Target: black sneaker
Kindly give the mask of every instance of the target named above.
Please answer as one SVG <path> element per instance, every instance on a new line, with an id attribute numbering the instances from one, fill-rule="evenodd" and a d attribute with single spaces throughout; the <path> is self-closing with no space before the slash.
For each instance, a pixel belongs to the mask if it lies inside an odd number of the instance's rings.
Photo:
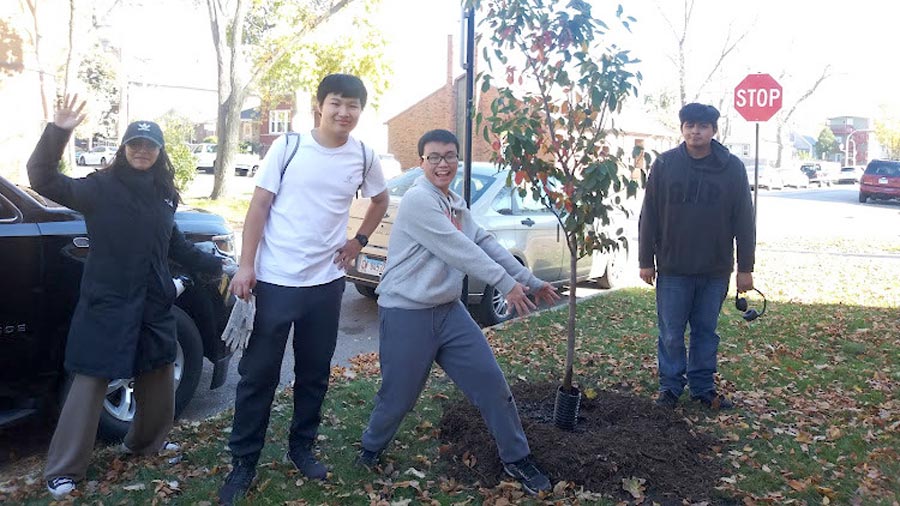
<path id="1" fill-rule="evenodd" d="M 286 452 L 285 461 L 291 463 L 301 474 L 310 479 L 325 480 L 327 476 L 328 471 L 327 467 L 318 461 L 310 449 L 297 449 Z"/>
<path id="2" fill-rule="evenodd" d="M 358 455 L 354 463 L 358 466 L 363 467 L 370 469 L 377 465 L 381 455 L 382 451 L 373 451 L 362 448 L 358 454 Z"/>
<path id="3" fill-rule="evenodd" d="M 251 487 L 256 477 L 256 464 L 246 461 L 237 459 L 233 461 L 232 470 L 226 478 L 224 483 L 218 493 L 220 504 L 226 506 L 231 506 L 237 500 L 244 496 Z"/>
<path id="4" fill-rule="evenodd" d="M 506 474 L 520 482 L 524 490 L 531 495 L 537 495 L 539 492 L 551 490 L 551 483 L 547 476 L 533 463 L 530 455 L 518 461 L 511 463 L 503 463 L 503 468 Z"/>
<path id="5" fill-rule="evenodd" d="M 724 395 L 718 394 L 715 390 L 709 391 L 696 396 L 692 396 L 691 398 L 701 403 L 708 408 L 715 410 L 728 410 L 734 408 L 734 403 Z"/>
<path id="6" fill-rule="evenodd" d="M 666 390 L 662 390 L 659 394 L 655 401 L 655 405 L 671 409 L 674 409 L 677 405 L 679 399 L 673 392 Z"/>
<path id="7" fill-rule="evenodd" d="M 69 477 L 61 476 L 62 477 L 57 477 L 47 481 L 47 488 L 55 500 L 61 500 L 69 497 L 76 489 L 76 482 Z"/>

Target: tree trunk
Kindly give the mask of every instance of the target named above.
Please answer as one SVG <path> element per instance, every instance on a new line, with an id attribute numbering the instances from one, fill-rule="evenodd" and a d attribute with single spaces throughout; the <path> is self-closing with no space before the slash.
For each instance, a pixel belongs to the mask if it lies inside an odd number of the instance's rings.
<path id="1" fill-rule="evenodd" d="M 563 383 L 564 390 L 571 391 L 573 384 L 573 370 L 575 347 L 576 300 L 577 266 L 577 245 L 573 248 L 570 242 L 570 268 L 569 285 L 568 308 L 567 339 L 567 349 L 565 371 L 565 375 Z M 570 241 L 574 240 L 573 237 Z"/>
<path id="2" fill-rule="evenodd" d="M 214 200 L 226 194 L 227 184 L 233 172 L 235 153 L 239 142 L 240 110 L 244 98 L 243 93 L 234 92 L 219 104 L 216 131 L 218 142 L 214 167 L 214 183 L 210 198 Z"/>

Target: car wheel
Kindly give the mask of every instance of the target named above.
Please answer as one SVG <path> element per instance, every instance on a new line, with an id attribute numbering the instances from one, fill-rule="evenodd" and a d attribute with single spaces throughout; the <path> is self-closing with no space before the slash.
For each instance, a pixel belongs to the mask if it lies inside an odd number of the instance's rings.
<path id="1" fill-rule="evenodd" d="M 179 416 L 192 398 L 197 388 L 202 370 L 203 351 L 200 333 L 191 318 L 180 308 L 172 307 L 176 320 L 177 338 L 177 349 L 175 363 L 175 418 Z M 120 442 L 127 433 L 134 415 L 135 406 L 132 379 L 119 379 L 110 381 L 99 422 L 98 435 L 102 440 L 109 442 Z"/>
<path id="2" fill-rule="evenodd" d="M 862 203 L 866 203 L 869 196 L 862 192 L 860 192 L 859 195 L 859 202 Z"/>
<path id="3" fill-rule="evenodd" d="M 621 285 L 625 277 L 628 258 L 628 251 L 624 248 L 620 246 L 618 249 L 610 253 L 605 273 L 602 277 L 597 280 L 597 285 L 601 288 L 607 289 L 614 288 Z"/>
<path id="4" fill-rule="evenodd" d="M 373 299 L 377 299 L 378 297 L 374 290 L 376 288 L 361 284 L 354 284 L 357 291 L 362 295 L 368 298 Z"/>
<path id="5" fill-rule="evenodd" d="M 85 159 L 83 156 L 78 159 L 78 165 L 84 166 L 85 164 Z"/>
<path id="6" fill-rule="evenodd" d="M 483 325 L 490 326 L 512 319 L 515 312 L 513 308 L 508 302 L 503 294 L 490 285 L 486 285 L 481 301 L 478 307 L 478 319 Z"/>
<path id="7" fill-rule="evenodd" d="M 105 166 L 106 164 L 106 158 L 104 157 L 103 156 L 100 160 L 100 164 L 101 166 Z"/>

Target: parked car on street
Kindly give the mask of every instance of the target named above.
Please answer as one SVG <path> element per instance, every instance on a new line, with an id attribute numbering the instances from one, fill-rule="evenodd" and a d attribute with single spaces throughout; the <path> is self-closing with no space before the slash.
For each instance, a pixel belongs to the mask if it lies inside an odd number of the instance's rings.
<path id="1" fill-rule="evenodd" d="M 208 173 L 213 173 L 217 150 L 217 145 L 210 143 L 202 143 L 194 146 L 193 151 L 196 161 L 196 170 Z M 257 171 L 261 161 L 258 155 L 250 153 L 236 153 L 234 161 L 235 171 L 236 175 L 253 177 Z"/>
<path id="2" fill-rule="evenodd" d="M 520 197 L 516 189 L 506 186 L 506 171 L 500 172 L 491 164 L 472 162 L 471 209 L 475 220 L 539 278 L 557 286 L 569 282 L 569 253 L 565 241 L 565 236 L 552 212 L 529 195 L 524 198 Z M 388 240 L 393 220 L 403 195 L 423 172 L 417 167 L 387 181 L 391 201 L 386 216 L 361 252 L 354 266 L 347 270 L 347 281 L 353 283 L 359 292 L 368 297 L 376 297 L 375 291 L 386 266 Z M 502 293 L 480 280 L 469 278 L 467 301 L 475 316 L 485 325 L 492 325 L 512 318 L 515 314 Z M 623 247 L 613 252 L 596 253 L 577 262 L 578 279 L 596 279 L 601 288 L 609 288 L 622 281 L 628 253 Z M 365 215 L 369 199 L 356 199 L 351 207 L 347 232 L 349 238 L 354 236 Z M 461 165 L 457 175 L 450 187 L 456 193 L 463 195 L 463 171 Z M 608 234 L 624 226 L 625 217 L 612 215 Z"/>
<path id="3" fill-rule="evenodd" d="M 837 181 L 839 170 L 839 166 L 836 162 L 822 161 L 805 161 L 800 166 L 800 170 L 807 175 L 810 187 L 814 185 L 820 188 L 823 186 L 830 186 Z"/>
<path id="4" fill-rule="evenodd" d="M 401 164 L 392 153 L 379 154 L 380 163 L 385 179 L 389 179 L 401 174 L 402 170 Z"/>
<path id="5" fill-rule="evenodd" d="M 787 168 L 783 169 L 779 169 L 778 173 L 784 188 L 808 188 L 809 184 L 809 178 L 797 168 Z"/>
<path id="6" fill-rule="evenodd" d="M 838 175 L 837 184 L 857 184 L 862 176 L 864 169 L 860 167 L 850 166 L 840 168 L 839 177 Z"/>
<path id="7" fill-rule="evenodd" d="M 867 166 L 859 184 L 859 202 L 864 203 L 869 199 L 895 199 L 900 198 L 900 161 L 888 160 L 873 160 Z"/>
<path id="8" fill-rule="evenodd" d="M 760 166 L 758 172 L 758 187 L 771 190 L 781 190 L 784 186 L 782 181 L 780 172 L 773 168 Z M 752 190 L 756 187 L 756 179 L 757 175 L 753 166 L 747 166 L 748 181 Z"/>
<path id="9" fill-rule="evenodd" d="M 111 163 L 117 151 L 117 147 L 109 146 L 96 146 L 88 151 L 81 152 L 79 156 L 76 157 L 76 163 L 79 165 L 98 165 L 105 166 Z"/>
<path id="10" fill-rule="evenodd" d="M 45 198 L 26 187 L 16 186 L 0 176 L 0 265 L 4 287 L 0 294 L 0 427 L 40 414 L 57 415 L 71 377 L 63 367 L 68 328 L 79 294 L 82 270 L 90 248 L 90 241 L 82 215 Z M 227 293 L 228 275 L 212 277 L 195 274 L 173 263 L 172 272 L 186 288 L 177 298 L 173 310 L 176 320 L 178 345 L 175 366 L 176 394 L 176 417 L 186 407 L 197 389 L 205 357 L 214 365 L 210 389 L 221 386 L 226 378 L 232 354 L 220 338 L 229 317 L 234 298 Z M 233 234 L 221 216 L 201 211 L 182 210 L 176 213 L 175 219 L 186 238 L 223 257 L 233 256 Z M 110 381 L 99 424 L 99 436 L 113 442 L 125 436 L 134 414 L 133 384 L 131 378 L 117 378 Z"/>

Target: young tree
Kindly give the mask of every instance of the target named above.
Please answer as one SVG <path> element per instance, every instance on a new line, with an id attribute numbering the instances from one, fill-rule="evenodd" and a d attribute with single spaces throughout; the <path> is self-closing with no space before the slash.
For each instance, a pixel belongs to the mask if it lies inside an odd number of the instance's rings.
<path id="1" fill-rule="evenodd" d="M 240 109 L 251 87 L 260 83 L 263 77 L 282 77 L 279 73 L 269 74 L 278 66 L 290 61 L 290 54 L 297 50 L 310 32 L 350 4 L 354 0 L 308 0 L 301 2 L 290 2 L 283 0 L 207 0 L 212 36 L 217 55 L 218 87 L 218 109 L 216 135 L 220 141 L 217 153 L 213 188 L 210 198 L 215 199 L 224 194 L 226 189 L 226 167 L 230 167 L 237 151 Z M 315 68 L 308 62 L 298 62 L 303 69 Z M 356 56 L 351 52 L 343 54 L 346 61 Z M 345 33 L 343 37 L 356 39 L 357 34 L 349 35 Z M 274 82 L 265 86 L 275 86 Z"/>
<path id="2" fill-rule="evenodd" d="M 631 70 L 637 62 L 627 51 L 603 42 L 608 26 L 593 16 L 589 2 L 576 0 L 482 0 L 476 2 L 491 48 L 485 48 L 484 55 L 491 70 L 506 73 L 505 85 L 487 74 L 481 76 L 483 92 L 495 85 L 498 95 L 491 105 L 491 116 L 476 118 L 483 127 L 483 135 L 494 146 L 493 161 L 510 172 L 508 177 L 523 197 L 529 194 L 549 207 L 557 217 L 563 230 L 570 255 L 566 370 L 561 391 L 578 392 L 573 383 L 577 260 L 596 251 L 608 251 L 628 246 L 623 230 L 608 235 L 604 228 L 609 225 L 611 213 L 628 214 L 623 197 L 634 197 L 639 184 L 629 177 L 635 168 L 625 163 L 623 150 L 611 154 L 602 149 L 603 141 L 613 133 L 606 125 L 628 96 L 637 94 L 636 82 L 642 77 Z M 621 6 L 617 13 L 618 21 L 627 27 L 634 19 L 623 16 Z"/>
<path id="3" fill-rule="evenodd" d="M 820 132 L 816 143 L 815 144 L 815 149 L 819 159 L 826 159 L 831 157 L 831 156 L 839 151 L 839 144 L 831 129 L 825 126 Z"/>
<path id="4" fill-rule="evenodd" d="M 781 168 L 784 146 L 783 131 L 785 126 L 801 104 L 813 95 L 822 82 L 830 76 L 830 65 L 826 65 L 817 79 L 807 89 L 786 111 L 783 108 L 775 117 L 777 126 L 776 131 L 777 152 L 776 159 L 776 166 Z M 778 80 L 782 82 L 786 74 L 784 71 Z"/>
<path id="5" fill-rule="evenodd" d="M 875 120 L 875 136 L 884 151 L 884 156 L 891 159 L 900 159 L 900 115 L 898 110 L 885 106 L 881 106 L 881 117 Z"/>

